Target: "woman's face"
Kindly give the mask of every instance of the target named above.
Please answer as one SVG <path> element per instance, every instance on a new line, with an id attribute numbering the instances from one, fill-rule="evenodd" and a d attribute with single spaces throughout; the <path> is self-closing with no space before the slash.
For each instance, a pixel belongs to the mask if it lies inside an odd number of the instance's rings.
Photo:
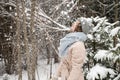
<path id="1" fill-rule="evenodd" d="M 75 32 L 75 31 L 78 26 L 79 24 L 80 26 L 80 21 L 75 21 L 72 25 L 70 29 L 71 32 Z"/>

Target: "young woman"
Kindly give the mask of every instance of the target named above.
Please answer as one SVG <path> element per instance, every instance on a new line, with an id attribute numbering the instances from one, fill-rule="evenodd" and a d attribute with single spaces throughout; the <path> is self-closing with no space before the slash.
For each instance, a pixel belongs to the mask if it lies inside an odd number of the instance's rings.
<path id="1" fill-rule="evenodd" d="M 70 33 L 65 36 L 65 37 L 60 40 L 59 55 L 61 58 L 61 62 L 58 68 L 53 80 L 58 80 L 58 77 L 61 77 L 61 80 L 84 80 L 84 74 L 83 76 L 82 66 L 83 66 L 86 55 L 86 49 L 85 51 L 84 40 L 85 42 L 87 38 L 86 33 L 88 33 L 90 29 L 90 26 L 89 28 L 87 21 L 85 19 L 81 19 L 76 21 L 75 21 L 71 27 L 70 32 Z"/>

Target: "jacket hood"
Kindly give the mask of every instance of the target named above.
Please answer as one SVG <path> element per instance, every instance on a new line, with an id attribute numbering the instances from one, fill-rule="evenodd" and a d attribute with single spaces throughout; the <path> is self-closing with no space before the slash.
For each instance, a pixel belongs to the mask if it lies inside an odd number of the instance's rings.
<path id="1" fill-rule="evenodd" d="M 59 51 L 59 55 L 58 53 L 59 57 L 62 57 L 66 55 L 68 51 L 68 48 L 74 43 L 78 41 L 83 41 L 83 42 L 87 40 L 87 37 L 85 33 L 81 32 L 75 32 L 67 34 L 64 38 L 60 39 L 60 45 L 58 49 Z"/>

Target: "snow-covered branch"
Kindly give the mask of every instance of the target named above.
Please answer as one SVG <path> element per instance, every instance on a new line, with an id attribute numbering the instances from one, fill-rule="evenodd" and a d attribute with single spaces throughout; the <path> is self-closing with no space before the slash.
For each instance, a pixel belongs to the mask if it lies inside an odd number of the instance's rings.
<path id="1" fill-rule="evenodd" d="M 119 30 L 120 32 L 120 26 L 117 27 L 113 29 L 112 29 L 110 34 L 111 36 L 115 36 L 118 32 Z"/>
<path id="2" fill-rule="evenodd" d="M 60 27 L 60 28 L 68 30 L 67 29 L 69 30 L 70 29 L 65 26 L 55 21 L 46 14 L 45 13 L 42 9 L 40 10 L 43 12 L 38 13 L 38 16 L 40 16 L 52 22 Z"/>
<path id="3" fill-rule="evenodd" d="M 90 80 L 94 80 L 98 79 L 101 80 L 105 78 L 105 76 L 106 78 L 109 73 L 110 75 L 110 77 L 114 77 L 115 73 L 113 69 L 107 68 L 103 66 L 99 65 L 101 64 L 96 64 L 93 68 L 92 67 L 90 71 L 87 75 L 87 79 Z"/>
<path id="4" fill-rule="evenodd" d="M 111 52 L 107 50 L 99 50 L 95 56 L 94 57 L 97 61 L 100 60 L 102 61 L 108 59 L 109 60 L 113 59 L 114 55 L 113 57 L 114 54 Z"/>

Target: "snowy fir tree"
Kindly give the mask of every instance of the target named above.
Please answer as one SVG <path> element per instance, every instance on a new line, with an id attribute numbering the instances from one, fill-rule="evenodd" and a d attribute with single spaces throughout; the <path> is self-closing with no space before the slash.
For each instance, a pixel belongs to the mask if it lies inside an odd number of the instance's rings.
<path id="1" fill-rule="evenodd" d="M 98 17 L 94 17 L 96 18 L 91 18 L 94 24 L 94 27 L 90 34 L 88 34 L 88 38 L 89 38 L 87 45 L 86 44 L 87 50 L 87 56 L 86 63 L 84 67 L 84 72 L 86 76 L 84 77 L 88 80 L 119 80 L 120 78 L 120 63 L 119 65 L 120 61 L 120 28 L 119 21 L 117 21 L 114 23 L 109 23 L 107 18 L 105 17 L 102 18 Z M 114 44 L 114 36 L 116 39 L 116 43 L 114 47 Z"/>

